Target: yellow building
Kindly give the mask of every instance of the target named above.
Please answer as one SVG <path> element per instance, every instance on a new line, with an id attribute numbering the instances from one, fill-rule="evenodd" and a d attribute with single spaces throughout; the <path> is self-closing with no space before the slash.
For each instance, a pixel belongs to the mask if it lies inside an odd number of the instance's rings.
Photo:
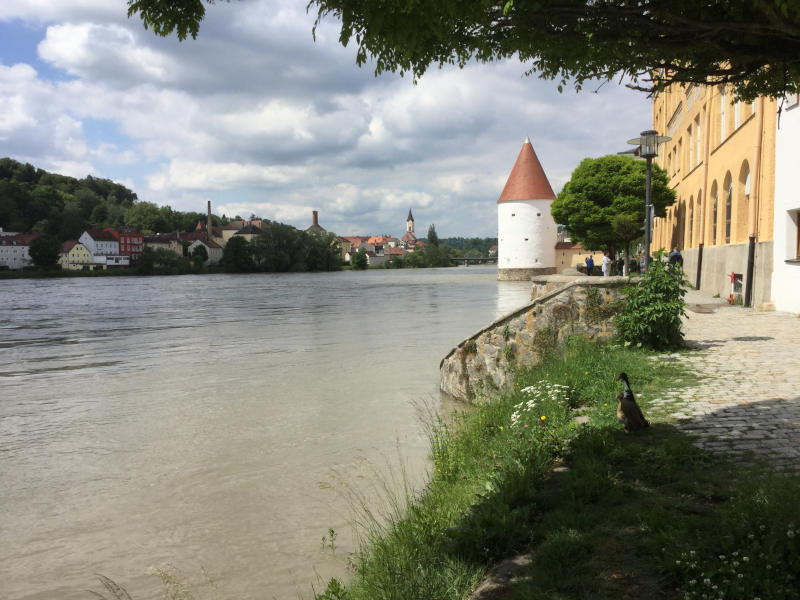
<path id="1" fill-rule="evenodd" d="M 772 271 L 776 117 L 777 103 L 760 97 L 753 104 L 735 101 L 731 90 L 722 86 L 674 85 L 655 97 L 653 103 L 653 129 L 673 139 L 660 147 L 657 163 L 668 172 L 671 187 L 677 191 L 676 202 L 668 208 L 666 217 L 654 219 L 653 248 L 680 249 L 684 258 L 684 267 L 690 281 L 701 289 L 729 297 L 732 272 L 743 275 L 742 295 L 749 290 L 753 296 L 747 296 L 753 306 L 768 305 L 770 298 L 770 283 Z"/>
<path id="2" fill-rule="evenodd" d="M 88 249 L 81 243 L 73 239 L 62 244 L 58 262 L 62 270 L 92 270 L 96 266 L 93 262 L 92 256 Z"/>

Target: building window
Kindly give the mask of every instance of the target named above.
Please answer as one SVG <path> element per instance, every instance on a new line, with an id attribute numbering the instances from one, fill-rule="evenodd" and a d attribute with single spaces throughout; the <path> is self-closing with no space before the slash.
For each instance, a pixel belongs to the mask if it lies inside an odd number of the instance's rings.
<path id="1" fill-rule="evenodd" d="M 690 197 L 689 206 L 688 204 L 689 219 L 688 242 L 687 247 L 692 248 L 692 236 L 694 224 L 694 218 L 693 201 Z"/>
<path id="2" fill-rule="evenodd" d="M 703 160 L 701 146 L 701 121 L 699 115 L 695 120 L 695 130 L 696 152 L 696 164 L 700 164 Z"/>
<path id="3" fill-rule="evenodd" d="M 724 87 L 721 89 L 720 96 L 720 143 L 724 142 L 726 134 L 726 95 Z"/>
<path id="4" fill-rule="evenodd" d="M 718 211 L 718 195 L 716 187 L 716 183 L 712 188 L 712 196 L 713 200 L 712 211 L 712 223 L 711 240 L 713 246 L 717 244 Z"/>
<path id="5" fill-rule="evenodd" d="M 725 243 L 730 244 L 731 223 L 732 203 L 732 192 L 733 190 L 732 179 L 729 174 L 725 207 L 726 214 L 725 229 Z"/>
<path id="6" fill-rule="evenodd" d="M 692 126 L 690 125 L 687 130 L 688 161 L 688 170 L 691 170 L 694 166 L 694 157 L 693 132 Z"/>

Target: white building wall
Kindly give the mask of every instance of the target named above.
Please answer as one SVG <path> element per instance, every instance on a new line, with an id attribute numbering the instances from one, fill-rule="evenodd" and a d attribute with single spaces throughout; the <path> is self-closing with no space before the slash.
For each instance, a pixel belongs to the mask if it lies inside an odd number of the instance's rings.
<path id="1" fill-rule="evenodd" d="M 509 269 L 552 268 L 556 266 L 555 246 L 557 239 L 557 228 L 550 212 L 551 200 L 526 200 L 522 201 L 506 201 L 498 204 L 498 269 Z"/>
<path id="2" fill-rule="evenodd" d="M 4 245 L 0 246 L 0 265 L 5 266 L 12 270 L 18 270 L 33 264 L 29 254 L 29 245 Z"/>
<path id="3" fill-rule="evenodd" d="M 798 168 L 800 153 L 800 103 L 795 103 L 782 112 L 776 134 L 776 154 L 774 224 L 774 243 L 772 287 L 772 300 L 777 310 L 800 313 L 800 261 L 798 255 L 798 228 L 800 224 L 800 172 Z"/>

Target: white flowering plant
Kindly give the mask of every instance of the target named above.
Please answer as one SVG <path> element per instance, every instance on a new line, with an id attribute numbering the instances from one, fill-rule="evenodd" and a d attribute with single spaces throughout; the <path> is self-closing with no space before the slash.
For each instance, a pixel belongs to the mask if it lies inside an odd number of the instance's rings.
<path id="1" fill-rule="evenodd" d="M 511 416 L 511 427 L 526 429 L 536 422 L 543 422 L 547 420 L 548 408 L 556 406 L 569 406 L 571 391 L 569 386 L 551 383 L 546 381 L 540 381 L 519 391 L 527 398 L 515 406 Z"/>

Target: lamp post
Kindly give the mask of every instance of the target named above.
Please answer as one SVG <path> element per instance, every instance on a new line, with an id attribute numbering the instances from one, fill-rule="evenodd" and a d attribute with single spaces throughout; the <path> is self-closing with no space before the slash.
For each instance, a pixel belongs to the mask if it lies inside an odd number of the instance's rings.
<path id="1" fill-rule="evenodd" d="M 670 141 L 671 137 L 663 136 L 659 136 L 657 131 L 653 130 L 641 131 L 640 137 L 631 139 L 626 143 L 638 146 L 634 153 L 638 156 L 646 159 L 646 196 L 645 219 L 644 227 L 645 231 L 645 268 L 649 267 L 650 261 L 650 251 L 653 214 L 653 209 L 651 197 L 652 181 L 652 159 L 658 155 L 658 148 L 659 144 Z"/>

